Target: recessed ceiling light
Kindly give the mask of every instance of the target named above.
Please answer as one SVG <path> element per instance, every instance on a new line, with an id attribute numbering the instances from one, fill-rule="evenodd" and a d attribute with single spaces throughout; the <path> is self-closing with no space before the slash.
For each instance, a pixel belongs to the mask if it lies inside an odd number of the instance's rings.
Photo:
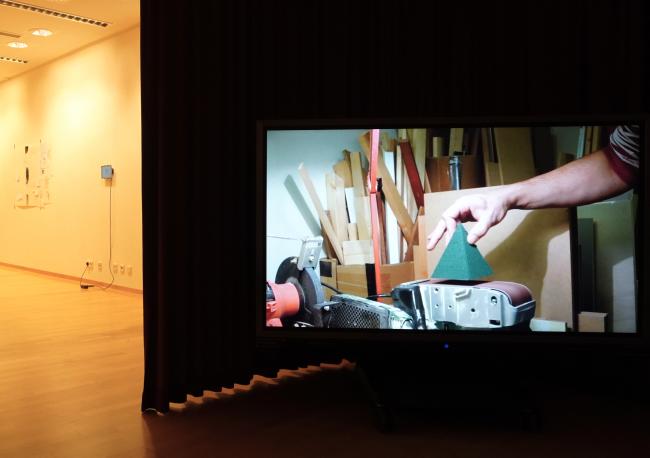
<path id="1" fill-rule="evenodd" d="M 14 41 L 8 43 L 8 46 L 14 48 L 27 48 L 28 46 L 28 44 L 24 42 Z"/>
<path id="2" fill-rule="evenodd" d="M 0 6 L 5 6 L 41 14 L 53 16 L 59 18 L 101 27 L 108 27 L 111 23 L 105 21 L 89 18 L 47 8 L 16 1 L 8 0 L 0 0 Z"/>
<path id="3" fill-rule="evenodd" d="M 47 29 L 34 29 L 31 31 L 32 35 L 43 37 L 47 37 L 52 35 L 54 33 L 53 32 Z"/>

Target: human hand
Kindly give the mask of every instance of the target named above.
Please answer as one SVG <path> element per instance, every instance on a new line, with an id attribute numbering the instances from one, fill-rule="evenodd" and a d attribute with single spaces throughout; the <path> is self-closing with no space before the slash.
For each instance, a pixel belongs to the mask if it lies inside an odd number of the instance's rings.
<path id="1" fill-rule="evenodd" d="M 456 229 L 456 224 L 471 221 L 478 222 L 469 232 L 467 238 L 467 243 L 474 244 L 486 234 L 491 227 L 502 221 L 510 207 L 505 194 L 498 192 L 493 193 L 469 195 L 460 198 L 455 202 L 443 213 L 440 221 L 428 237 L 427 250 L 433 250 L 444 234 L 447 245 Z"/>

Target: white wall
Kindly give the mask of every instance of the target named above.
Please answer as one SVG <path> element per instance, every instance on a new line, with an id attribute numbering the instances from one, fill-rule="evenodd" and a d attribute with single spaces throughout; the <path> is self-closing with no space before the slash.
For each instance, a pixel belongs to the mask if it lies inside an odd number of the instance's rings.
<path id="1" fill-rule="evenodd" d="M 109 282 L 109 190 L 112 194 L 112 261 L 125 266 L 126 272 L 115 274 L 115 285 L 138 289 L 142 288 L 140 69 L 139 40 L 140 27 L 136 27 L 75 52 L 0 84 L 0 262 L 76 277 L 82 274 L 86 259 L 104 263 L 102 273 L 96 268 L 86 274 L 86 278 L 101 282 Z M 50 181 L 51 205 L 43 208 L 22 208 L 14 206 L 17 189 L 16 176 L 24 161 L 20 152 L 27 145 L 38 147 L 40 140 L 50 145 Z M 112 164 L 116 170 L 111 189 L 99 176 L 102 164 Z M 130 275 L 126 266 L 133 267 Z"/>

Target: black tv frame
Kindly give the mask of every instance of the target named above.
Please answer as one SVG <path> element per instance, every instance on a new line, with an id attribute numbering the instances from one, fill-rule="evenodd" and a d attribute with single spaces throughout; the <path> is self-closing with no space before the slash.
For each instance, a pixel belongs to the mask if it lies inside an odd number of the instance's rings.
<path id="1" fill-rule="evenodd" d="M 650 229 L 650 214 L 645 207 L 650 195 L 648 136 L 650 132 L 649 114 L 635 114 L 507 116 L 402 117 L 371 119 L 283 119 L 263 120 L 257 121 L 256 152 L 256 271 L 255 296 L 260 299 L 254 303 L 256 320 L 256 342 L 259 349 L 300 349 L 300 353 L 336 351 L 343 354 L 376 353 L 386 349 L 416 348 L 420 351 L 462 351 L 481 352 L 501 348 L 549 351 L 555 349 L 614 352 L 650 353 L 650 303 L 646 285 L 650 284 L 650 271 L 646 261 L 650 256 L 650 245 L 640 236 Z M 602 125 L 614 125 L 619 124 L 640 124 L 642 128 L 640 167 L 641 179 L 638 185 L 638 211 L 635 232 L 635 267 L 637 275 L 637 333 L 538 332 L 518 333 L 479 331 L 433 331 L 370 329 L 271 328 L 265 326 L 264 304 L 266 276 L 266 178 L 267 168 L 266 135 L 268 130 L 297 130 L 442 127 L 482 127 L 505 126 L 512 127 Z M 572 265 L 573 276 L 577 269 Z M 572 217 L 572 227 L 576 221 Z M 573 287 L 574 301 L 576 291 Z"/>

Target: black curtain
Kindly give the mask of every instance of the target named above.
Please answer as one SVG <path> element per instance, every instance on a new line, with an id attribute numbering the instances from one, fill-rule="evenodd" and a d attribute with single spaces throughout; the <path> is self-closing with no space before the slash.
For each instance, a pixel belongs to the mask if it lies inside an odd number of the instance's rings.
<path id="1" fill-rule="evenodd" d="M 173 2 L 141 0 L 142 147 L 145 375 L 142 408 L 167 412 L 170 402 L 184 402 L 187 395 L 248 382 L 253 373 L 297 363 L 295 359 L 278 359 L 272 364 L 256 361 L 254 347 L 253 289 L 256 259 L 264 253 L 255 253 L 255 128 L 257 119 L 298 118 L 430 117 L 440 115 L 482 115 L 624 113 L 647 111 L 647 49 L 645 42 L 646 8 L 643 1 L 515 2 L 432 2 L 393 0 L 387 2 L 234 0 Z"/>

